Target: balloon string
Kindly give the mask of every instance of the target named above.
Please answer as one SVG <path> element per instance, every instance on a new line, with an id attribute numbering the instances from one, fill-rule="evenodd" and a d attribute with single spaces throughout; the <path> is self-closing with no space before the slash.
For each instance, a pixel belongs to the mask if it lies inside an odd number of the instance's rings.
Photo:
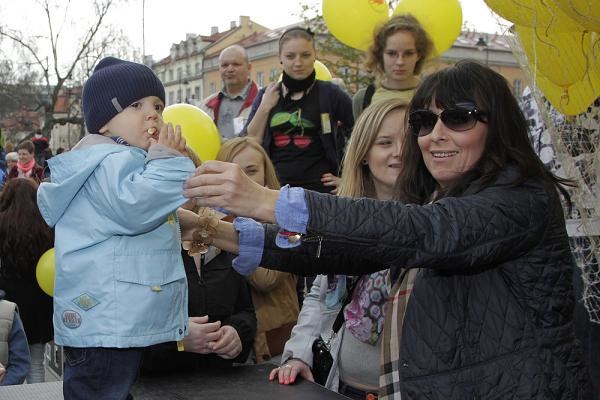
<path id="1" fill-rule="evenodd" d="M 580 18 L 590 22 L 591 23 L 595 25 L 600 24 L 600 19 L 594 17 L 590 15 L 586 15 L 584 11 L 580 12 L 574 3 L 574 0 L 568 0 L 568 3 L 569 7 L 572 11 L 574 13 Z M 596 0 L 587 0 L 590 1 L 598 1 Z M 590 11 L 589 6 L 588 7 L 588 11 Z"/>

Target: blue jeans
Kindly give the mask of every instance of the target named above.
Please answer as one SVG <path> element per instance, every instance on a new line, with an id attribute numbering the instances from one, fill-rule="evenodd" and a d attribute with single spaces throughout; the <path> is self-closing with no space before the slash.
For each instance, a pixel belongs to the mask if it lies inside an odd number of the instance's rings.
<path id="1" fill-rule="evenodd" d="M 65 400 L 123 400 L 131 397 L 129 391 L 138 374 L 142 352 L 142 348 L 75 348 L 64 346 L 64 357 L 63 394 Z"/>

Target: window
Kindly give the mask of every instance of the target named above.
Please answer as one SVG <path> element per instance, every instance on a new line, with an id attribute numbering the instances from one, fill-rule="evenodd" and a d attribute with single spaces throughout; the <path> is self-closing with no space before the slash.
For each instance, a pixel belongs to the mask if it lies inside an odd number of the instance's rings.
<path id="1" fill-rule="evenodd" d="M 276 68 L 272 68 L 274 69 L 271 69 L 269 78 L 270 82 L 274 82 L 278 80 L 279 70 Z"/>
<path id="2" fill-rule="evenodd" d="M 201 73 L 201 65 L 200 63 L 196 63 L 195 66 L 195 73 L 196 75 L 200 75 Z"/>
<path id="3" fill-rule="evenodd" d="M 191 74 L 191 70 L 190 65 L 186 65 L 185 70 L 186 68 L 186 75 L 184 76 L 189 77 Z"/>
<path id="4" fill-rule="evenodd" d="M 210 82 L 209 89 L 209 94 L 212 94 L 216 92 L 216 86 L 215 82 Z"/>
<path id="5" fill-rule="evenodd" d="M 181 103 L 182 101 L 182 91 L 180 87 L 177 91 L 177 103 Z"/>
<path id="6" fill-rule="evenodd" d="M 173 81 L 174 77 L 173 74 L 173 70 L 171 69 L 170 68 L 168 72 L 169 74 L 169 81 Z"/>
<path id="7" fill-rule="evenodd" d="M 259 87 L 263 87 L 264 85 L 264 73 L 261 71 L 260 71 L 256 73 L 256 83 Z"/>
<path id="8" fill-rule="evenodd" d="M 177 69 L 177 78 L 178 80 L 182 78 L 182 69 L 183 68 L 179 67 Z"/>
<path id="9" fill-rule="evenodd" d="M 194 90 L 194 98 L 196 99 L 200 99 L 200 87 L 195 87 Z"/>
<path id="10" fill-rule="evenodd" d="M 174 104 L 174 92 L 172 91 L 170 91 L 168 97 L 168 103 L 170 104 Z"/>
<path id="11" fill-rule="evenodd" d="M 191 88 L 187 87 L 189 88 L 186 88 L 186 101 L 188 101 L 191 97 Z"/>

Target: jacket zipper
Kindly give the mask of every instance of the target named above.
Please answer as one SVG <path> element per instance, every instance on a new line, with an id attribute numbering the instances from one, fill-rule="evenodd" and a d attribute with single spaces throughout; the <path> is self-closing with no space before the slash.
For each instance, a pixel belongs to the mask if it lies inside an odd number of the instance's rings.
<path id="1" fill-rule="evenodd" d="M 350 236 L 346 235 L 337 235 L 329 236 L 328 234 L 326 241 L 331 243 L 348 244 L 357 245 L 372 246 L 378 242 L 375 240 L 356 240 L 356 238 L 352 238 L 350 241 Z M 308 234 L 302 238 L 302 241 L 306 243 L 313 243 L 318 241 L 317 249 L 315 254 L 316 258 L 320 258 L 324 236 L 316 234 Z"/>

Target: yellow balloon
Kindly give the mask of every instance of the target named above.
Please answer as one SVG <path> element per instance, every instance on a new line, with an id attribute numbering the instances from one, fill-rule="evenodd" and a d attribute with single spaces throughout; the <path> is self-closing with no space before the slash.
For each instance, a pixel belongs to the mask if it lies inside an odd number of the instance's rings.
<path id="1" fill-rule="evenodd" d="M 316 73 L 316 79 L 324 81 L 329 81 L 332 79 L 332 75 L 326 66 L 321 62 L 317 60 L 316 60 L 314 64 L 314 66 Z"/>
<path id="2" fill-rule="evenodd" d="M 433 43 L 434 47 L 432 56 L 435 57 L 450 49 L 461 32 L 462 24 L 462 10 L 458 0 L 401 0 L 393 11 L 393 15 L 404 14 L 411 14 L 418 20 L 428 34 Z"/>
<path id="3" fill-rule="evenodd" d="M 55 267 L 55 253 L 54 248 L 51 248 L 42 255 L 38 261 L 36 269 L 36 278 L 38 283 L 40 287 L 44 292 L 50 296 L 53 296 L 54 287 Z"/>
<path id="4" fill-rule="evenodd" d="M 318 80 L 326 81 L 330 81 L 332 79 L 332 75 L 326 66 L 321 62 L 317 60 L 315 60 L 314 65 L 315 72 L 316 74 L 315 78 Z M 282 80 L 282 74 L 280 74 L 278 78 L 278 82 Z"/>
<path id="5" fill-rule="evenodd" d="M 591 34 L 587 32 L 568 32 L 548 34 L 543 30 L 516 25 L 516 32 L 520 42 L 527 56 L 531 71 L 537 70 L 549 80 L 558 86 L 567 86 L 582 79 L 588 68 L 588 61 L 586 56 L 591 50 Z"/>
<path id="6" fill-rule="evenodd" d="M 180 125 L 182 133 L 186 140 L 187 145 L 196 152 L 202 161 L 214 160 L 221 146 L 221 138 L 217 128 L 213 121 L 204 111 L 197 107 L 189 104 L 174 104 L 165 108 L 163 112 L 163 118 L 165 122 L 169 122 L 175 125 Z"/>
<path id="7" fill-rule="evenodd" d="M 389 19 L 389 10 L 386 0 L 322 0 L 322 15 L 329 31 L 336 39 L 350 47 L 361 50 L 366 51 L 373 41 L 373 32 L 376 27 Z"/>
<path id="8" fill-rule="evenodd" d="M 565 13 L 571 18 L 590 30 L 600 32 L 600 1 L 596 0 L 546 0 L 553 2 Z"/>
<path id="9" fill-rule="evenodd" d="M 563 114 L 568 115 L 577 115 L 585 112 L 588 108 L 600 95 L 600 75 L 590 72 L 584 76 L 584 78 L 567 87 L 562 87 L 557 85 L 540 75 L 536 81 L 540 89 L 544 95 L 557 110 Z"/>
<path id="10" fill-rule="evenodd" d="M 487 5 L 495 12 L 502 17 L 518 25 L 527 27 L 536 28 L 540 31 L 544 31 L 549 34 L 556 32 L 565 32 L 580 31 L 584 28 L 564 12 L 551 0 L 484 0 Z"/>

